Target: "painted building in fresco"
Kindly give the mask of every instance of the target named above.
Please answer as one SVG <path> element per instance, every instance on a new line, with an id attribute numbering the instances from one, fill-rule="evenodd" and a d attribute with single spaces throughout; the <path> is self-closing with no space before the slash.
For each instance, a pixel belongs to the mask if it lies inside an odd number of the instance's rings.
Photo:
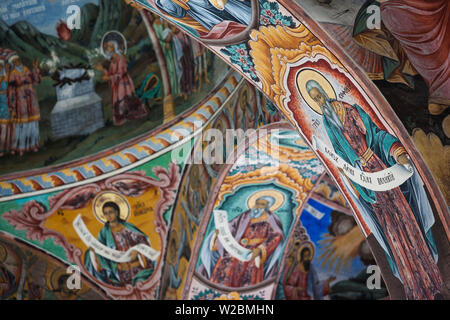
<path id="1" fill-rule="evenodd" d="M 5 1 L 0 4 L 0 300 L 321 300 L 450 299 L 449 143 L 450 61 L 448 57 L 450 6 L 446 0 L 438 0 L 425 4 L 412 0 L 392 1 L 362 0 L 355 1 L 213 0 L 135 0 Z M 67 286 L 71 268 L 79 271 L 80 284 L 77 288 Z"/>

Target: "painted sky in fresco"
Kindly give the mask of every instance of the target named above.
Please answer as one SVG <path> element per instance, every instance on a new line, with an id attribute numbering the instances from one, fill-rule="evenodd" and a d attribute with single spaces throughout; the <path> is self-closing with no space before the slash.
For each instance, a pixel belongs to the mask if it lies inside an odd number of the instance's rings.
<path id="1" fill-rule="evenodd" d="M 66 9 L 71 5 L 77 5 L 81 7 L 85 4 L 88 3 L 98 4 L 98 0 L 2 0 L 0 4 L 0 18 L 9 25 L 13 24 L 21 20 L 25 20 L 32 24 L 42 32 L 47 34 L 56 35 L 56 25 L 60 19 L 65 20 L 67 19 Z"/>
<path id="2" fill-rule="evenodd" d="M 328 233 L 328 227 L 331 223 L 331 215 L 332 209 L 329 207 L 313 199 L 309 199 L 308 204 L 324 214 L 323 218 L 318 219 L 305 210 L 302 213 L 300 219 L 302 226 L 306 229 L 311 241 L 315 244 L 316 250 L 314 257 L 313 263 L 321 280 L 326 279 L 330 276 L 333 275 L 337 277 L 337 281 L 344 280 L 356 276 L 359 272 L 365 268 L 359 257 L 353 259 L 351 266 L 347 268 L 342 268 L 338 274 L 320 268 L 320 261 L 318 261 L 318 257 L 322 254 L 322 250 L 318 244 L 319 240 L 323 239 L 323 234 Z"/>

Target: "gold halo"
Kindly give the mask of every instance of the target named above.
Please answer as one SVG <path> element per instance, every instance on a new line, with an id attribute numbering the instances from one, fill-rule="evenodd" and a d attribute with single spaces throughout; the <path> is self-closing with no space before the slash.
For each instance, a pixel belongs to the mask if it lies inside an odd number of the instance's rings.
<path id="1" fill-rule="evenodd" d="M 309 248 L 311 251 L 311 260 L 313 260 L 315 252 L 315 249 L 312 243 L 308 241 L 306 242 L 304 242 L 299 248 L 297 252 L 297 261 L 301 261 L 301 259 L 300 255 L 304 248 Z"/>
<path id="2" fill-rule="evenodd" d="M 93 202 L 93 210 L 94 214 L 98 220 L 102 223 L 106 223 L 106 219 L 103 213 L 103 205 L 107 202 L 112 202 L 116 203 L 119 207 L 120 211 L 120 219 L 127 220 L 129 217 L 131 209 L 129 204 L 125 197 L 116 192 L 112 191 L 105 191 L 96 196 Z"/>
<path id="3" fill-rule="evenodd" d="M 310 69 L 304 69 L 298 73 L 296 80 L 298 88 L 302 97 L 312 110 L 319 114 L 322 114 L 322 111 L 315 101 L 312 99 L 306 89 L 306 83 L 310 80 L 315 80 L 323 89 L 330 99 L 336 99 L 336 94 L 333 87 L 327 79 L 320 73 L 314 70 Z"/>
<path id="4" fill-rule="evenodd" d="M 272 212 L 274 212 L 280 208 L 284 203 L 285 202 L 285 198 L 284 194 L 279 191 L 271 189 L 269 190 L 264 190 L 256 192 L 248 198 L 247 203 L 248 208 L 250 209 L 254 207 L 257 199 L 264 196 L 270 196 L 274 198 L 275 200 L 274 204 L 268 209 Z"/>

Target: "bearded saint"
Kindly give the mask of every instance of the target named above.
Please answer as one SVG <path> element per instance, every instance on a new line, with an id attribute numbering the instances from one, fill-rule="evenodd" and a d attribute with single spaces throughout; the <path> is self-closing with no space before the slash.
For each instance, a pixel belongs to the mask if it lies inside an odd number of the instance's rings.
<path id="1" fill-rule="evenodd" d="M 255 207 L 241 214 L 229 221 L 230 232 L 240 245 L 252 252 L 251 261 L 242 261 L 233 257 L 224 249 L 217 236 L 217 232 L 212 232 L 206 239 L 205 243 L 210 245 L 204 246 L 201 253 L 201 258 L 202 264 L 200 272 L 211 281 L 229 287 L 243 287 L 259 283 L 267 278 L 275 275 L 277 270 L 276 263 L 282 251 L 282 247 L 284 240 L 284 235 L 281 222 L 277 215 L 273 214 L 269 209 L 275 201 L 274 197 L 264 196 L 257 199 L 255 203 Z M 259 258 L 259 264 L 256 258 Z"/>
<path id="2" fill-rule="evenodd" d="M 40 111 L 37 94 L 33 86 L 39 84 L 41 79 L 37 59 L 33 65 L 33 71 L 23 65 L 21 59 L 16 54 L 9 58 L 9 63 L 11 67 L 8 84 L 8 103 L 11 114 L 11 120 L 15 125 L 15 129 L 11 153 L 19 152 L 21 156 L 23 153 L 31 150 L 37 152 L 38 150 L 40 139 L 39 129 Z"/>

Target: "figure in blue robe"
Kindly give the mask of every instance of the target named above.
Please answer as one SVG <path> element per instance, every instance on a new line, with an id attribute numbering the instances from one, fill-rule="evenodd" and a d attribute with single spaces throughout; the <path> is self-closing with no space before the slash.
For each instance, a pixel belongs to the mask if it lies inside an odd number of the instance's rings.
<path id="1" fill-rule="evenodd" d="M 397 192 L 398 188 L 380 192 L 376 192 L 363 187 L 353 182 L 349 182 L 357 195 L 356 203 L 361 205 L 360 210 L 366 223 L 386 253 L 393 273 L 402 281 L 394 256 L 404 252 L 414 250 L 420 253 L 417 259 L 422 259 L 428 266 L 432 281 L 438 282 L 439 276 L 435 262 L 438 256 L 431 229 L 435 221 L 432 210 L 427 197 L 421 180 L 416 170 L 407 157 L 407 153 L 397 138 L 377 126 L 366 112 L 358 105 L 350 105 L 344 102 L 329 98 L 321 86 L 315 80 L 308 80 L 306 88 L 311 98 L 317 102 L 323 112 L 323 124 L 336 154 L 352 166 L 366 172 L 376 172 L 397 164 L 410 164 L 414 171 L 414 175 L 399 187 L 402 192 Z M 405 247 L 391 248 L 389 242 L 399 246 L 399 240 L 388 241 L 387 237 L 394 238 L 401 235 L 395 235 L 402 224 L 408 234 L 415 234 L 406 238 L 413 248 Z M 408 220 L 408 210 L 412 211 L 420 230 L 415 230 L 415 224 Z M 423 250 L 416 233 L 422 234 L 429 251 Z M 380 216 L 384 220 L 382 229 L 380 222 Z M 401 272 L 414 272 L 408 269 Z M 388 232 L 382 230 L 388 228 Z"/>

